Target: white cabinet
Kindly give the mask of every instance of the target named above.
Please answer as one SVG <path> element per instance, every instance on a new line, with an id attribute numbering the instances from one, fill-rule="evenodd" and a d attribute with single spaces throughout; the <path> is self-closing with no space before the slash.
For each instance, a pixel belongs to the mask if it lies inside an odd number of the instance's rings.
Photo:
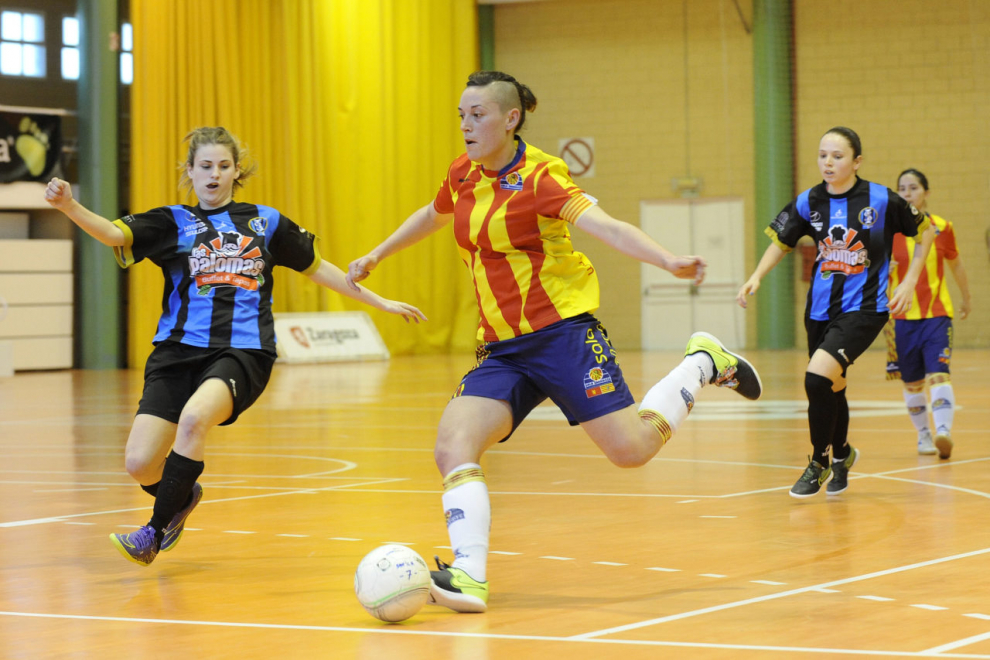
<path id="1" fill-rule="evenodd" d="M 6 304 L 6 315 L 0 310 L 0 375 L 4 375 L 4 369 L 26 370 L 71 368 L 73 364 L 73 248 L 71 237 L 71 222 L 44 202 L 44 184 L 36 183 L 0 184 L 0 296 Z"/>

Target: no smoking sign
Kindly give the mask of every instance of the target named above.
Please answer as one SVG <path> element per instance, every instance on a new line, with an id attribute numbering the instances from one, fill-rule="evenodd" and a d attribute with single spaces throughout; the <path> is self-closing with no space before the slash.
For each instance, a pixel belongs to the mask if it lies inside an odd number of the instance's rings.
<path id="1" fill-rule="evenodd" d="M 564 138 L 559 140 L 558 145 L 559 154 L 568 166 L 572 177 L 576 178 L 581 177 L 586 178 L 593 177 L 595 173 L 594 152 L 594 138 L 586 137 L 582 138 Z"/>

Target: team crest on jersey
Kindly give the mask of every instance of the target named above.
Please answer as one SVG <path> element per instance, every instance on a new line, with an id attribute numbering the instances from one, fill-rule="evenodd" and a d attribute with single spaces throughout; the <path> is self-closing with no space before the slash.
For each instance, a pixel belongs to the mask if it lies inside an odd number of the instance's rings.
<path id="1" fill-rule="evenodd" d="M 872 207 L 866 207 L 859 213 L 859 221 L 864 228 L 870 228 L 875 224 L 878 218 L 878 211 Z"/>
<path id="2" fill-rule="evenodd" d="M 587 398 L 592 398 L 604 394 L 615 391 L 615 387 L 609 374 L 600 367 L 594 367 L 584 376 L 584 385 L 586 392 Z"/>
<path id="3" fill-rule="evenodd" d="M 248 225 L 256 234 L 261 235 L 265 233 L 267 226 L 267 219 L 263 217 L 259 216 L 253 218 L 249 220 Z"/>
<path id="4" fill-rule="evenodd" d="M 519 191 L 523 189 L 523 177 L 517 172 L 512 172 L 504 176 L 500 181 L 500 187 L 504 190 L 508 190 Z"/>
<path id="5" fill-rule="evenodd" d="M 835 271 L 850 275 L 863 272 L 869 265 L 865 244 L 855 238 L 859 232 L 840 225 L 831 226 L 828 235 L 823 241 L 819 241 L 817 261 L 821 262 L 820 271 L 823 278 L 829 278 Z"/>
<path id="6" fill-rule="evenodd" d="M 252 238 L 244 236 L 237 232 L 221 232 L 219 236 L 206 243 L 201 243 L 194 247 L 189 258 L 190 273 L 195 279 L 199 295 L 207 296 L 212 288 L 222 286 L 232 286 L 251 291 L 257 291 L 264 283 L 263 271 L 266 267 L 259 247 L 251 248 Z"/>

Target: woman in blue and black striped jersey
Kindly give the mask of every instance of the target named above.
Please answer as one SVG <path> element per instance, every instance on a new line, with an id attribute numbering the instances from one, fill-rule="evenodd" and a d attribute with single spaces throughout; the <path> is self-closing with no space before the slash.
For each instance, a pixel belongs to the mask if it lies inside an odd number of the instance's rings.
<path id="1" fill-rule="evenodd" d="M 382 298 L 366 288 L 350 288 L 342 271 L 320 257 L 316 237 L 271 207 L 233 201 L 234 193 L 253 172 L 237 139 L 222 127 L 200 127 L 187 134 L 188 152 L 181 182 L 194 191 L 199 204 L 165 206 L 110 222 L 74 201 L 69 184 L 57 178 L 48 183 L 45 199 L 98 241 L 113 247 L 118 263 L 125 268 L 146 258 L 162 268 L 165 284 L 162 315 L 153 342 L 156 346 L 146 364 L 144 390 L 126 446 L 126 469 L 155 500 L 152 518 L 147 525 L 130 534 L 110 534 L 111 541 L 127 559 L 148 566 L 160 552 L 172 549 L 180 538 L 186 519 L 203 495 L 197 480 L 204 470 L 205 435 L 213 426 L 230 424 L 257 399 L 267 385 L 276 355 L 272 299 L 274 266 L 283 265 L 302 273 L 318 284 L 377 308 L 418 322 L 426 317 L 414 306 Z"/>
<path id="2" fill-rule="evenodd" d="M 759 288 L 761 280 L 806 234 L 817 242 L 817 255 L 812 273 L 805 314 L 809 359 L 805 377 L 810 435 L 814 451 L 804 472 L 789 492 L 795 498 L 815 496 L 827 481 L 827 494 L 838 495 L 848 487 L 848 473 L 860 453 L 848 443 L 849 410 L 846 395 L 846 369 L 869 347 L 886 323 L 890 312 L 901 312 L 910 305 L 915 285 L 935 236 L 925 216 L 887 187 L 858 178 L 857 172 L 863 160 L 860 137 L 848 127 L 835 127 L 826 132 L 820 142 L 817 161 L 823 182 L 801 194 L 787 205 L 765 231 L 772 241 L 752 275 L 741 288 L 736 299 L 743 308 Z M 894 233 L 923 237 L 915 249 L 907 275 L 889 297 L 887 287 Z"/>

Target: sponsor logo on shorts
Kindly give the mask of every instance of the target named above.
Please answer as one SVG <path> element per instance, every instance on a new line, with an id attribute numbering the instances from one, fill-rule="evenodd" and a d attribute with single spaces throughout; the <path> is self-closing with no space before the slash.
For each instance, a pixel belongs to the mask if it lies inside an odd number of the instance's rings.
<path id="1" fill-rule="evenodd" d="M 838 348 L 837 352 L 848 365 L 849 361 L 849 360 L 845 353 L 845 352 L 844 348 Z"/>
<path id="2" fill-rule="evenodd" d="M 236 397 L 237 395 L 236 387 L 236 383 L 235 379 L 229 379 L 229 380 L 231 387 L 233 396 Z"/>
<path id="3" fill-rule="evenodd" d="M 951 360 L 951 349 L 947 347 L 943 349 L 938 358 L 938 362 L 948 365 Z"/>
<path id="4" fill-rule="evenodd" d="M 682 388 L 680 393 L 689 413 L 693 408 L 695 403 L 695 399 L 687 389 Z"/>
<path id="5" fill-rule="evenodd" d="M 448 528 L 452 523 L 457 521 L 462 520 L 466 517 L 462 509 L 457 508 L 453 508 L 445 511 L 446 524 Z"/>
<path id="6" fill-rule="evenodd" d="M 615 387 L 609 374 L 599 367 L 594 367 L 584 376 L 584 385 L 587 398 L 592 398 L 604 394 L 615 391 Z"/>

